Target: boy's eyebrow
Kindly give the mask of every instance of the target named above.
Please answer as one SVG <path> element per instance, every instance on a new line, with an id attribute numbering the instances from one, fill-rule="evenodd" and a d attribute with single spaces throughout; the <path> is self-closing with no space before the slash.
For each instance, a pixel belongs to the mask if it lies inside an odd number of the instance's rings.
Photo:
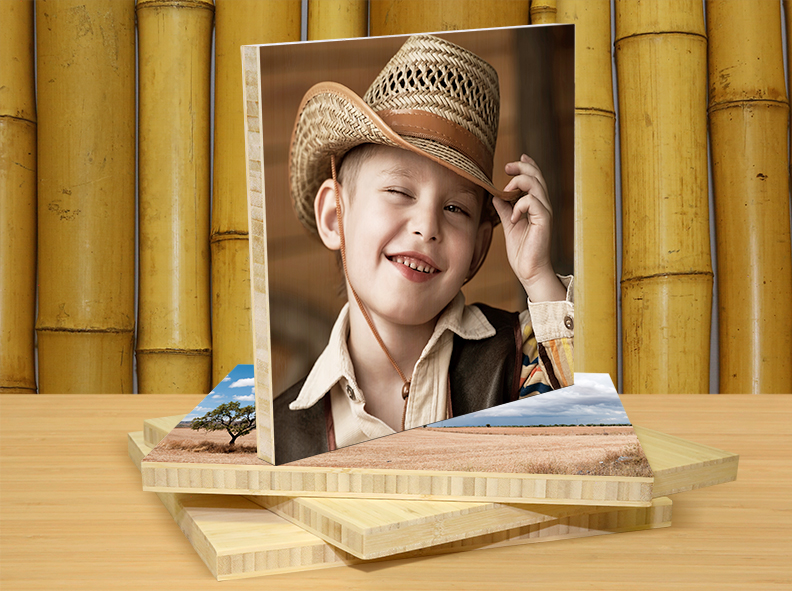
<path id="1" fill-rule="evenodd" d="M 399 177 L 413 180 L 420 181 L 413 169 L 407 167 L 401 166 L 397 164 L 390 168 L 384 169 L 380 172 L 378 176 L 385 177 Z M 474 185 L 472 186 L 460 179 L 460 182 L 456 184 L 456 188 L 457 192 L 467 194 L 478 200 L 481 191 L 478 191 L 478 187 Z"/>

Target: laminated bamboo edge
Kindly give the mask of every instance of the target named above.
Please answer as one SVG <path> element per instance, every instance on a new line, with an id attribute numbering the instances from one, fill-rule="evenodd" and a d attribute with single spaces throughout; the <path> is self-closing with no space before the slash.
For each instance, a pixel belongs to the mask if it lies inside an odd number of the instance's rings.
<path id="1" fill-rule="evenodd" d="M 368 25 L 368 0 L 308 0 L 308 40 L 319 40 L 338 39 L 358 37 L 366 37 Z"/>
<path id="2" fill-rule="evenodd" d="M 370 36 L 407 34 L 436 31 L 513 26 L 530 24 L 530 0 L 490 0 L 484 3 L 477 0 L 371 0 L 370 5 Z"/>
<path id="3" fill-rule="evenodd" d="M 301 496 L 335 498 L 408 499 L 575 505 L 646 506 L 652 501 L 653 478 L 499 473 L 443 472 L 423 470 L 398 470 L 302 467 L 258 465 L 216 464 L 196 464 L 146 461 L 142 465 L 144 490 L 156 492 L 180 492 L 277 496 Z"/>
<path id="4" fill-rule="evenodd" d="M 175 428 L 180 421 L 184 419 L 185 415 L 177 415 L 173 416 L 144 420 L 143 426 L 144 442 L 146 446 L 153 448 Z"/>
<path id="5" fill-rule="evenodd" d="M 214 162 L 211 223 L 213 376 L 211 384 L 216 384 L 239 363 L 252 363 L 254 358 L 250 304 L 250 268 L 248 260 L 248 214 L 246 204 L 245 142 L 243 124 L 243 83 L 240 67 L 240 46 L 249 44 L 300 41 L 301 0 L 281 0 L 277 2 L 263 2 L 259 0 L 219 0 L 216 4 L 216 27 L 215 38 L 216 56 L 215 79 Z"/>
<path id="6" fill-rule="evenodd" d="M 212 1 L 190 1 L 139 0 L 136 6 L 140 57 L 139 192 L 140 276 L 137 348 L 138 392 L 143 393 L 207 393 L 211 388 L 210 274 L 209 266 L 210 152 L 210 58 L 214 6 Z"/>
<path id="7" fill-rule="evenodd" d="M 531 0 L 530 7 L 530 24 L 552 24 L 557 22 L 557 0 Z"/>
<path id="8" fill-rule="evenodd" d="M 36 274 L 36 123 L 0 114 L 0 344 L 0 393 L 36 393 L 34 328 L 35 322 Z"/>
<path id="9" fill-rule="evenodd" d="M 159 492 L 159 497 L 206 565 L 218 580 L 234 579 L 355 564 L 363 561 L 337 548 L 242 497 L 222 495 L 187 495 Z M 600 513 L 578 515 L 544 523 L 531 525 L 401 554 L 398 558 L 416 557 L 483 548 L 488 548 L 671 526 L 672 502 L 667 498 L 653 499 L 651 507 L 610 509 Z M 149 450 L 143 441 L 142 433 L 129 433 L 128 438 L 129 455 L 140 468 L 139 461 Z"/>
<path id="10" fill-rule="evenodd" d="M 272 368 L 267 246 L 265 216 L 263 168 L 264 164 L 263 141 L 261 130 L 261 101 L 259 80 L 260 64 L 260 51 L 257 47 L 243 46 L 242 51 L 242 63 L 245 76 L 244 97 L 245 109 L 244 126 L 245 132 L 247 191 L 249 219 L 249 249 L 251 294 L 253 323 L 254 369 L 258 457 L 267 463 L 274 463 L 274 433 L 272 399 Z"/>
<path id="11" fill-rule="evenodd" d="M 789 120 L 789 104 L 785 90 L 780 7 L 778 3 L 726 2 L 710 0 L 707 5 L 707 22 L 709 41 L 709 111 L 718 263 L 720 386 L 721 393 L 775 393 L 792 391 L 792 306 L 792 253 L 790 249 L 789 192 L 789 160 L 785 150 Z"/>
<path id="12" fill-rule="evenodd" d="M 41 1 L 37 4 L 38 146 L 38 259 L 39 300 L 36 327 L 39 338 L 39 378 L 41 393 L 131 392 L 134 318 L 135 182 L 135 31 L 134 0 L 105 0 L 86 3 Z"/>

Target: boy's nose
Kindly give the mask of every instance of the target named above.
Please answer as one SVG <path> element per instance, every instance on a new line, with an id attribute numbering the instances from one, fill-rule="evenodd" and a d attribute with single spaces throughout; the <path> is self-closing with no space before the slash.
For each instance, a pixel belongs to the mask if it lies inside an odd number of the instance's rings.
<path id="1" fill-rule="evenodd" d="M 424 208 L 413 220 L 413 234 L 421 237 L 423 241 L 438 241 L 440 232 L 437 213 L 429 208 Z"/>

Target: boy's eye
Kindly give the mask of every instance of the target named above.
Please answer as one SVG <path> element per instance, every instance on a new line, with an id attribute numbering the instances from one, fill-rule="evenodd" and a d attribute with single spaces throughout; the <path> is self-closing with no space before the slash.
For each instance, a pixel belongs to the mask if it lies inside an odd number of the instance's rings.
<path id="1" fill-rule="evenodd" d="M 399 188 L 388 187 L 385 190 L 387 193 L 397 195 L 403 196 L 411 199 L 411 195 L 404 190 Z"/>
<path id="2" fill-rule="evenodd" d="M 457 205 L 451 204 L 450 204 L 445 207 L 445 210 L 450 212 L 453 213 L 460 213 L 464 215 L 469 216 L 469 213 L 464 209 Z"/>

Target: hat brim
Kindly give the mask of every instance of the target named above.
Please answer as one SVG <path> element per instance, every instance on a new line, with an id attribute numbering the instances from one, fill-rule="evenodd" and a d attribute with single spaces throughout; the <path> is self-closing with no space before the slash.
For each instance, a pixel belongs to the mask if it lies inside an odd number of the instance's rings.
<path id="1" fill-rule="evenodd" d="M 314 211 L 314 201 L 319 188 L 326 179 L 331 178 L 331 154 L 339 159 L 355 146 L 369 143 L 405 149 L 430 159 L 484 189 L 487 193 L 512 202 L 520 195 L 518 191 L 504 192 L 496 188 L 484 172 L 470 158 L 453 148 L 432 139 L 399 135 L 361 98 L 349 88 L 334 82 L 322 82 L 310 88 L 300 104 L 291 139 L 289 170 L 291 193 L 294 209 L 303 225 L 313 233 L 317 232 Z M 500 220 L 490 203 L 486 213 L 495 226 Z"/>

